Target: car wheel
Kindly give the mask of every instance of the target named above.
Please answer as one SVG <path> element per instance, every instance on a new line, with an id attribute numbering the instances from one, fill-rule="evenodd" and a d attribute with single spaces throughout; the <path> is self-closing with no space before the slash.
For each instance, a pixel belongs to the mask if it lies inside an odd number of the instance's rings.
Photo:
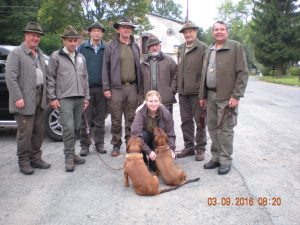
<path id="1" fill-rule="evenodd" d="M 62 131 L 62 127 L 59 122 L 59 117 L 60 117 L 58 109 L 52 109 L 49 105 L 46 110 L 45 113 L 45 130 L 47 135 L 55 141 L 62 141 L 63 139 Z"/>

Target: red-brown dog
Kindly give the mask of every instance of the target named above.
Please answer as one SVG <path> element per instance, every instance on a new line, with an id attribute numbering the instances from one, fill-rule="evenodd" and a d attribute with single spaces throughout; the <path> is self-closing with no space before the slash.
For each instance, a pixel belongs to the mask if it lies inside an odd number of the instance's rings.
<path id="1" fill-rule="evenodd" d="M 157 177 L 152 175 L 148 170 L 143 160 L 143 156 L 141 152 L 141 139 L 138 137 L 131 137 L 128 142 L 127 149 L 126 160 L 124 166 L 125 187 L 129 187 L 129 181 L 128 176 L 131 180 L 136 193 L 136 194 L 144 196 L 151 196 L 160 194 L 159 185 L 159 181 Z"/>
<path id="2" fill-rule="evenodd" d="M 175 163 L 168 145 L 168 138 L 165 132 L 160 128 L 156 127 L 155 129 L 154 127 L 154 140 L 156 147 L 155 151 L 156 155 L 156 159 L 155 160 L 157 167 L 157 174 L 161 175 L 165 184 L 167 185 L 174 186 L 182 185 L 182 184 L 186 183 L 186 179 L 187 177 L 186 173 L 182 170 L 176 167 Z"/>

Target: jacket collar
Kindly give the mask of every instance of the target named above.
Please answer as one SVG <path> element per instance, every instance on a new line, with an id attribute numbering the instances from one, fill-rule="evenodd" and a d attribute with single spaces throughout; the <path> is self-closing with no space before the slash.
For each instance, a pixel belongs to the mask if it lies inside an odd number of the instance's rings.
<path id="1" fill-rule="evenodd" d="M 217 49 L 219 50 L 223 49 L 221 50 L 226 50 L 231 49 L 229 42 L 229 39 L 227 39 L 224 43 L 220 49 Z M 209 49 L 216 44 L 214 43 L 216 42 L 213 42 L 209 47 Z"/>
<path id="2" fill-rule="evenodd" d="M 83 44 L 83 48 L 84 47 L 94 48 L 93 47 L 91 44 L 91 39 L 86 40 Z M 100 49 L 104 49 L 104 45 L 103 40 L 101 40 L 100 45 Z"/>

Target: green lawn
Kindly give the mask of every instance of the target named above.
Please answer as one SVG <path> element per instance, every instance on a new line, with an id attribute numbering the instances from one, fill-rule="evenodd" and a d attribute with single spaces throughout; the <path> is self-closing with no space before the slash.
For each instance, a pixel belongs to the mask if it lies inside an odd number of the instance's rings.
<path id="1" fill-rule="evenodd" d="M 300 86 L 300 84 L 299 77 L 293 76 L 282 77 L 278 78 L 270 76 L 263 76 L 265 77 L 260 77 L 259 79 L 267 82 L 276 83 L 285 85 L 296 86 Z"/>

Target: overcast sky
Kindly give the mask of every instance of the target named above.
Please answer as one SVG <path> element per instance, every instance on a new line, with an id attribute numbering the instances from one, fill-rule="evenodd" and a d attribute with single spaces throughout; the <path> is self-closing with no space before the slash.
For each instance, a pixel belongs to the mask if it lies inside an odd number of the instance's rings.
<path id="1" fill-rule="evenodd" d="M 224 1 L 225 0 L 188 0 L 189 2 L 189 20 L 193 21 L 194 22 L 205 30 L 212 26 L 215 21 L 216 17 L 217 17 L 218 11 L 217 7 L 221 5 Z M 186 16 L 187 0 L 173 0 L 178 4 L 180 4 L 183 8 L 183 18 L 187 17 Z M 234 0 L 234 2 L 238 2 L 238 0 Z"/>

